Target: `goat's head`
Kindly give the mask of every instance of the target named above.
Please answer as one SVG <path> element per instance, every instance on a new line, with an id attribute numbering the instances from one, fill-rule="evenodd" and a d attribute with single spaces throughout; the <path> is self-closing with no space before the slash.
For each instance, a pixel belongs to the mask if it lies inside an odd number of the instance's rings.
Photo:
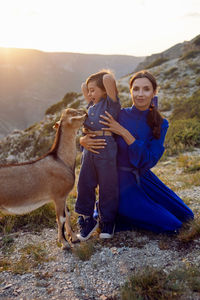
<path id="1" fill-rule="evenodd" d="M 87 116 L 87 112 L 85 110 L 81 109 L 66 108 L 62 113 L 61 118 L 54 126 L 54 128 L 58 128 L 62 122 L 63 127 L 68 126 L 69 126 L 72 128 L 79 128 L 83 123 Z"/>

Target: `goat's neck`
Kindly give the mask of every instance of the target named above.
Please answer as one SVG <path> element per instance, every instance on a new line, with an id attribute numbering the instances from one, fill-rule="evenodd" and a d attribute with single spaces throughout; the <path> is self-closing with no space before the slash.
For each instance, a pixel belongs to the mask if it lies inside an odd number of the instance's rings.
<path id="1" fill-rule="evenodd" d="M 57 151 L 57 155 L 67 166 L 71 167 L 72 170 L 74 170 L 76 155 L 76 139 L 77 129 L 71 129 L 69 130 L 62 130 L 61 132 L 59 144 Z"/>

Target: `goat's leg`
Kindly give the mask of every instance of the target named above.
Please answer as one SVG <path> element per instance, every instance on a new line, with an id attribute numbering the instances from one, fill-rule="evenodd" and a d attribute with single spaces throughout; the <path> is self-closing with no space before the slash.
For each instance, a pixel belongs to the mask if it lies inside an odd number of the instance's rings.
<path id="1" fill-rule="evenodd" d="M 62 248 L 65 249 L 70 249 L 70 245 L 65 236 L 65 226 L 66 222 L 70 222 L 67 220 L 70 218 L 66 218 L 65 207 L 65 197 L 64 199 L 60 199 L 62 200 L 58 202 L 56 200 L 55 204 L 56 212 L 58 228 L 58 240 L 61 244 L 62 242 Z"/>
<path id="2" fill-rule="evenodd" d="M 66 205 L 65 209 L 65 213 L 66 217 L 65 226 L 67 234 L 71 239 L 72 242 L 74 243 L 79 242 L 79 240 L 76 235 L 73 231 L 71 226 L 70 217 L 70 213 L 68 208 Z"/>

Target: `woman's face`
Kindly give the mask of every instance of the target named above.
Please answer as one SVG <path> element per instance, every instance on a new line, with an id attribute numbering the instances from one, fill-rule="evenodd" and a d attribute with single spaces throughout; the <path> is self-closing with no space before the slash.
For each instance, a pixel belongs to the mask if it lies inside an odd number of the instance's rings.
<path id="1" fill-rule="evenodd" d="M 156 93 L 153 89 L 152 83 L 151 82 L 148 78 L 144 77 L 145 78 L 139 78 L 135 79 L 132 85 L 131 92 L 132 99 L 133 103 L 136 107 L 138 109 L 144 111 L 142 110 L 147 110 L 149 107 L 152 99 L 155 95 Z"/>

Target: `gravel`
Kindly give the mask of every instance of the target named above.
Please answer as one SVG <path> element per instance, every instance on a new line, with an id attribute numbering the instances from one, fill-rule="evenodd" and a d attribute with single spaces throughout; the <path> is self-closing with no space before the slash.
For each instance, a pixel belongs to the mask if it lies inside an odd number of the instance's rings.
<path id="1" fill-rule="evenodd" d="M 39 233 L 29 232 L 18 232 L 13 234 L 14 242 L 14 250 L 8 257 L 11 262 L 15 262 L 19 260 L 21 256 L 20 250 L 29 244 L 38 245 L 42 243 L 45 247 L 49 261 L 39 265 L 29 272 L 21 275 L 6 271 L 0 272 L 0 299 L 17 299 L 22 300 L 37 299 L 58 299 L 83 300 L 98 299 L 103 300 L 110 299 L 114 299 L 120 288 L 127 280 L 132 273 L 148 266 L 163 270 L 167 273 L 176 268 L 190 265 L 194 265 L 200 268 L 200 239 L 198 238 L 190 243 L 184 244 L 179 241 L 176 236 L 163 235 L 140 231 L 117 232 L 112 240 L 103 241 L 99 239 L 97 234 L 91 238 L 95 248 L 94 254 L 86 261 L 80 260 L 73 249 L 68 251 L 64 251 L 58 247 L 56 242 L 57 234 L 57 229 L 45 229 Z M 195 212 L 199 212 L 200 204 L 200 187 L 193 187 L 195 188 L 180 191 L 179 196 L 191 198 L 190 206 Z M 189 299 L 200 299 L 200 295 L 192 295 Z M 0 254 L 0 258 L 6 258 L 1 248 Z M 4 238 L 0 235 L 0 241 Z M 75 249 L 80 245 L 74 245 Z"/>

